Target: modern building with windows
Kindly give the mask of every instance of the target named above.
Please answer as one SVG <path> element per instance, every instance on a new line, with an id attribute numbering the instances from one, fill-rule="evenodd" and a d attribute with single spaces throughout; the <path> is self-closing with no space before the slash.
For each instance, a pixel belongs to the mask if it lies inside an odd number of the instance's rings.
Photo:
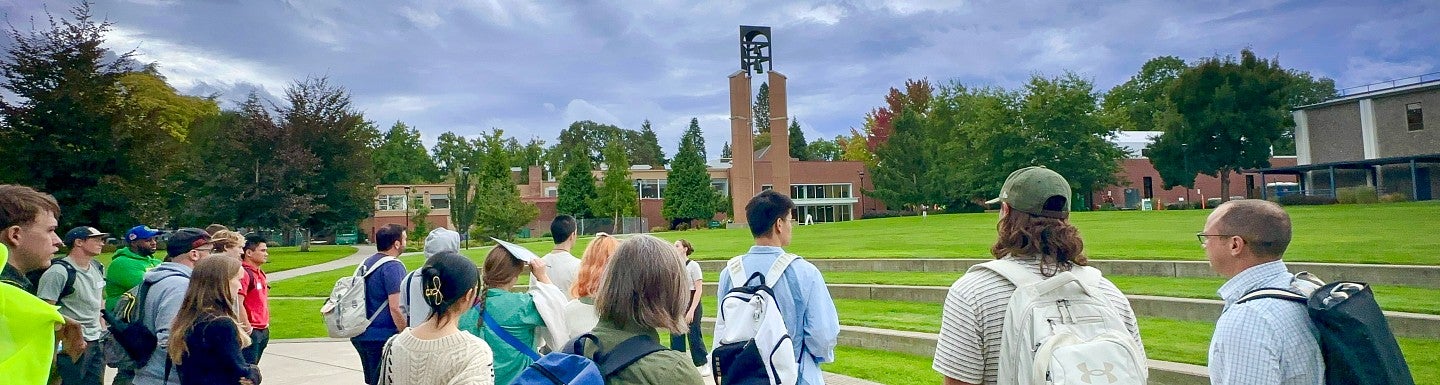
<path id="1" fill-rule="evenodd" d="M 427 228 L 444 227 L 454 229 L 450 214 L 450 198 L 453 193 L 453 184 L 421 184 L 419 185 L 380 185 L 376 187 L 375 209 L 370 217 L 362 221 L 361 230 L 367 233 L 367 240 L 373 240 L 376 229 L 387 224 L 396 224 L 414 229 L 413 217 L 422 205 L 431 210 L 426 218 Z"/>

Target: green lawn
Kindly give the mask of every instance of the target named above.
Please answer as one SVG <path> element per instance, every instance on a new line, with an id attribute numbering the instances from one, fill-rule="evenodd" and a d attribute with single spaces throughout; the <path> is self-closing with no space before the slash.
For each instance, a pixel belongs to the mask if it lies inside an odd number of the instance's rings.
<path id="1" fill-rule="evenodd" d="M 309 252 L 300 252 L 298 246 L 269 248 L 269 262 L 262 267 L 268 273 L 286 270 L 328 262 L 348 256 L 356 252 L 357 248 L 351 246 L 329 245 L 312 245 Z M 114 253 L 105 253 L 95 259 L 108 266 Z M 163 259 L 166 254 L 162 249 L 156 252 L 155 257 Z"/>
<path id="2" fill-rule="evenodd" d="M 290 299 L 272 298 L 270 302 L 271 320 L 271 339 L 307 338 L 326 337 L 327 333 L 319 311 L 325 300 L 311 299 Z"/>
<path id="3" fill-rule="evenodd" d="M 328 297 L 336 281 L 343 277 L 353 274 L 356 266 L 348 266 L 327 271 L 305 275 L 271 283 L 271 289 L 270 296 L 275 297 Z M 424 262 L 424 255 L 413 255 L 399 258 L 409 272 L 421 266 Z M 479 266 L 483 265 L 483 258 L 490 249 L 470 249 L 462 252 Z M 528 283 L 528 275 L 522 275 L 518 280 L 517 285 L 524 285 Z"/>
<path id="4" fill-rule="evenodd" d="M 1219 299 L 1216 291 L 1225 282 L 1225 278 L 1192 278 L 1129 276 L 1107 276 L 1126 294 L 1205 299 Z M 961 274 L 946 272 L 825 272 L 824 276 L 827 283 L 836 284 L 868 284 L 922 286 L 950 286 Z M 1432 289 L 1403 286 L 1376 285 L 1372 287 L 1381 306 L 1386 310 L 1417 313 L 1440 314 L 1440 289 Z M 719 272 L 707 272 L 705 278 L 707 282 L 718 282 Z"/>

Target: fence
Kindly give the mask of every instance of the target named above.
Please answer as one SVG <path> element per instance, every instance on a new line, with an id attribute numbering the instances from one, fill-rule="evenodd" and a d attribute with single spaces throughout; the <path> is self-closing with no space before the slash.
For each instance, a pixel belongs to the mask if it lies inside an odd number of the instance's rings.
<path id="1" fill-rule="evenodd" d="M 598 232 L 604 232 L 612 234 L 618 234 L 641 233 L 649 231 L 648 222 L 644 217 L 621 217 L 618 229 L 614 218 L 590 218 L 578 220 L 577 229 L 580 235 L 593 235 Z"/>

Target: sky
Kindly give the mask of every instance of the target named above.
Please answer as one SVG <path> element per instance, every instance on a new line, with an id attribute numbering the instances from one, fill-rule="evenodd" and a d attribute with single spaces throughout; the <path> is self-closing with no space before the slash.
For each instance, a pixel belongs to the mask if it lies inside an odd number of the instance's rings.
<path id="1" fill-rule="evenodd" d="M 920 1 L 756 1 L 262 0 L 95 0 L 94 14 L 115 24 L 105 44 L 115 51 L 135 51 L 138 62 L 157 63 L 162 74 L 184 94 L 219 95 L 223 107 L 232 107 L 253 90 L 278 101 L 288 85 L 308 77 L 326 77 L 350 91 L 354 105 L 383 130 L 400 120 L 420 131 L 428 147 L 444 131 L 471 137 L 495 127 L 524 142 L 535 136 L 553 145 L 560 130 L 577 120 L 590 120 L 636 130 L 649 119 L 670 156 L 692 117 L 699 119 L 712 157 L 729 138 L 728 76 L 739 69 L 739 24 L 772 27 L 773 69 L 789 77 L 789 112 L 801 123 L 807 139 L 830 138 L 861 126 L 865 113 L 883 104 L 884 93 L 910 79 L 926 78 L 936 83 L 1019 88 L 1031 75 L 1056 76 L 1070 71 L 1093 81 L 1099 94 L 1127 80 L 1150 58 L 1171 55 L 1190 61 L 1217 55 L 1236 55 L 1247 46 L 1263 57 L 1278 58 L 1282 66 L 1334 79 L 1340 89 L 1440 71 L 1440 1 Z M 74 1 L 0 0 L 0 16 L 23 32 L 49 13 L 64 16 Z"/>

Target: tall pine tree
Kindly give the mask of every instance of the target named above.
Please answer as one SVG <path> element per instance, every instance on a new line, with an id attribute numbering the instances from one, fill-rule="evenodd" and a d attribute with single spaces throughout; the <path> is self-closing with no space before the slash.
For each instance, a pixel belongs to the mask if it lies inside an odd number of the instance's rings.
<path id="1" fill-rule="evenodd" d="M 805 138 L 802 130 L 797 120 L 792 117 L 790 126 L 788 127 L 789 143 L 789 148 L 790 156 L 801 161 L 811 160 L 811 156 L 807 148 L 808 143 Z"/>
<path id="2" fill-rule="evenodd" d="M 663 168 L 668 162 L 662 149 L 658 142 L 658 137 L 652 128 L 649 120 L 645 120 L 642 125 L 641 131 L 639 135 L 639 141 L 631 159 L 631 163 L 637 164 L 650 165 L 659 168 Z"/>
<path id="3" fill-rule="evenodd" d="M 597 197 L 596 181 L 593 175 L 589 156 L 584 151 L 576 151 L 567 157 L 566 168 L 560 179 L 558 188 L 557 211 L 561 214 L 565 214 L 580 218 L 590 218 L 595 216 L 589 203 Z"/>
<path id="4" fill-rule="evenodd" d="M 769 124 L 770 120 L 770 103 L 768 82 L 763 82 L 756 95 L 752 110 L 754 119 L 753 123 L 754 127 L 753 148 L 757 152 L 771 144 L 771 136 Z"/>
<path id="5" fill-rule="evenodd" d="M 604 216 L 614 219 L 615 232 L 621 232 L 621 218 L 625 216 L 636 215 L 639 211 L 637 191 L 630 177 L 629 162 L 624 148 L 617 143 L 611 143 L 604 152 L 606 165 L 605 173 L 596 198 L 592 203 L 592 211 L 598 216 Z"/>
<path id="6" fill-rule="evenodd" d="M 719 192 L 711 187 L 711 181 L 705 162 L 704 139 L 697 119 L 692 118 L 690 125 L 682 137 L 680 145 L 667 176 L 668 185 L 663 200 L 662 215 L 671 221 L 672 226 L 681 223 L 687 223 L 697 220 L 709 220 L 714 217 L 722 201 Z"/>

